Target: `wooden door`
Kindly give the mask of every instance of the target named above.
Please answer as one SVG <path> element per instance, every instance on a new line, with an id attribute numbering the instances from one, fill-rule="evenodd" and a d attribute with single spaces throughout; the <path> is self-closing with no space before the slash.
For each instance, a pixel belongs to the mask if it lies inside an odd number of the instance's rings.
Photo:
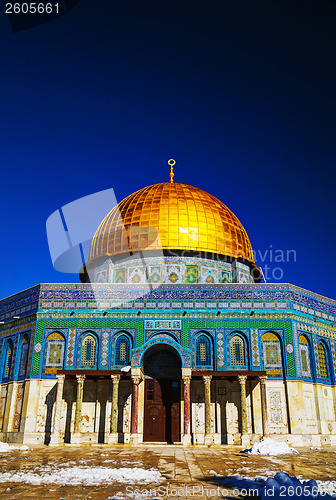
<path id="1" fill-rule="evenodd" d="M 159 380 L 153 379 L 146 379 L 145 390 L 144 427 L 144 441 L 151 442 L 180 442 L 180 381 L 176 381 L 168 379 L 163 379 Z"/>
<path id="2" fill-rule="evenodd" d="M 145 397 L 144 420 L 144 441 L 151 442 L 165 442 L 165 408 L 162 402 L 162 394 L 161 387 L 157 380 L 153 379 L 146 379 L 145 388 Z"/>

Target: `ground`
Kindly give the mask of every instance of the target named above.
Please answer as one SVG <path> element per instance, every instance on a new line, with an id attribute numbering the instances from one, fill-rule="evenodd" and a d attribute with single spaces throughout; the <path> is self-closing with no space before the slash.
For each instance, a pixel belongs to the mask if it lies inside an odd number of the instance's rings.
<path id="1" fill-rule="evenodd" d="M 67 500 L 96 500 L 138 498 L 176 498 L 180 499 L 221 498 L 234 495 L 232 490 L 223 485 L 223 477 L 232 475 L 253 478 L 257 476 L 274 476 L 276 472 L 283 471 L 303 479 L 314 479 L 322 481 L 336 481 L 336 449 L 299 449 L 299 454 L 292 455 L 270 456 L 249 455 L 240 453 L 240 447 L 203 448 L 184 448 L 180 446 L 143 446 L 135 449 L 127 446 L 116 446 L 96 445 L 76 447 L 68 445 L 61 447 L 31 447 L 27 450 L 13 450 L 0 453 L 0 496 L 2 500 L 17 499 L 23 500 L 30 499 Z M 31 482 L 29 484 L 23 483 L 20 479 Z M 333 495 L 336 495 L 336 483 Z"/>

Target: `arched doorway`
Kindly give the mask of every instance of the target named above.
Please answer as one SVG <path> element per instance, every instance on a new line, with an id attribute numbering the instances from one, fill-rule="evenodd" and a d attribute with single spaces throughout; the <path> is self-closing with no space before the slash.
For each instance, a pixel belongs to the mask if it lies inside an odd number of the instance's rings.
<path id="1" fill-rule="evenodd" d="M 180 442 L 180 395 L 181 373 L 181 361 L 177 352 L 171 347 L 163 344 L 159 344 L 149 349 L 145 354 L 143 362 L 143 371 L 145 375 L 144 425 L 144 434 L 143 439 L 147 442 Z"/>

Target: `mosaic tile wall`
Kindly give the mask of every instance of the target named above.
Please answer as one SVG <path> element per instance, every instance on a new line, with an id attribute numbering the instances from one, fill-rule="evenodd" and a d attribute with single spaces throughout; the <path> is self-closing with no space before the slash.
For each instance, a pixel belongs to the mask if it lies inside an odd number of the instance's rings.
<path id="1" fill-rule="evenodd" d="M 201 285 L 189 284 L 174 286 L 164 285 L 139 299 L 139 285 L 98 285 L 100 298 L 109 312 L 107 318 L 101 318 L 103 311 L 95 310 L 95 296 L 89 284 L 43 284 L 0 302 L 0 309 L 6 316 L 6 306 L 13 312 L 17 308 L 38 307 L 39 317 L 35 333 L 35 318 L 25 310 L 19 320 L 0 325 L 0 339 L 11 335 L 18 346 L 19 336 L 27 332 L 36 343 L 30 342 L 30 352 L 28 366 L 31 376 L 41 377 L 46 335 L 55 330 L 62 331 L 67 338 L 65 368 L 76 367 L 77 338 L 80 332 L 99 329 L 101 337 L 99 363 L 100 369 L 111 369 L 113 356 L 111 340 L 112 331 L 127 330 L 134 338 L 134 356 L 144 349 L 144 343 L 163 340 L 179 345 L 186 364 L 193 363 L 191 337 L 197 331 L 206 330 L 213 336 L 214 369 L 225 370 L 229 366 L 226 340 L 227 330 L 233 329 L 243 332 L 248 340 L 249 369 L 260 370 L 265 368 L 260 341 L 263 332 L 269 330 L 282 331 L 283 353 L 288 378 L 297 378 L 302 376 L 298 338 L 301 331 L 314 336 L 313 346 L 317 345 L 315 336 L 326 338 L 330 344 L 331 376 L 326 383 L 333 383 L 336 359 L 335 349 L 336 329 L 331 323 L 336 317 L 336 302 L 290 285 L 243 284 Z M 315 359 L 316 375 L 320 379 L 318 363 Z M 12 365 L 17 367 L 16 348 Z M 119 301 L 119 308 L 113 309 L 114 301 Z M 314 323 L 311 319 L 312 315 L 317 319 Z M 13 366 L 11 376 L 15 376 Z M 125 300 L 120 306 L 120 299 Z M 69 316 L 74 310 L 74 317 Z"/>
<path id="2" fill-rule="evenodd" d="M 110 259 L 107 260 L 94 271 L 94 282 L 99 283 L 133 283 L 137 284 L 150 283 L 163 283 L 178 284 L 187 283 L 191 284 L 202 283 L 206 284 L 223 283 L 254 283 L 250 273 L 249 267 L 239 262 L 234 264 L 228 263 L 222 260 L 214 260 L 198 257 L 184 257 L 163 256 L 161 257 L 155 257 L 139 259 L 134 259 L 130 262 L 114 265 Z"/>

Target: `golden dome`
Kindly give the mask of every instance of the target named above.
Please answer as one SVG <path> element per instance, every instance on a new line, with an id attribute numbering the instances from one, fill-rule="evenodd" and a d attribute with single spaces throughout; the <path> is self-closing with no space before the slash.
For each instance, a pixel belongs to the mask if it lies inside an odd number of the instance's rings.
<path id="1" fill-rule="evenodd" d="M 206 252 L 223 255 L 234 258 L 241 258 L 254 264 L 252 248 L 245 229 L 231 210 L 215 197 L 201 189 L 182 183 L 169 182 L 152 185 L 141 189 L 125 198 L 107 214 L 96 231 L 91 244 L 89 262 L 107 256 L 111 256 L 146 250 L 150 244 L 152 249 Z M 154 233 L 158 232 L 161 245 L 157 244 L 151 236 L 148 228 L 152 228 Z M 130 240 L 129 236 L 129 227 L 136 231 Z"/>

